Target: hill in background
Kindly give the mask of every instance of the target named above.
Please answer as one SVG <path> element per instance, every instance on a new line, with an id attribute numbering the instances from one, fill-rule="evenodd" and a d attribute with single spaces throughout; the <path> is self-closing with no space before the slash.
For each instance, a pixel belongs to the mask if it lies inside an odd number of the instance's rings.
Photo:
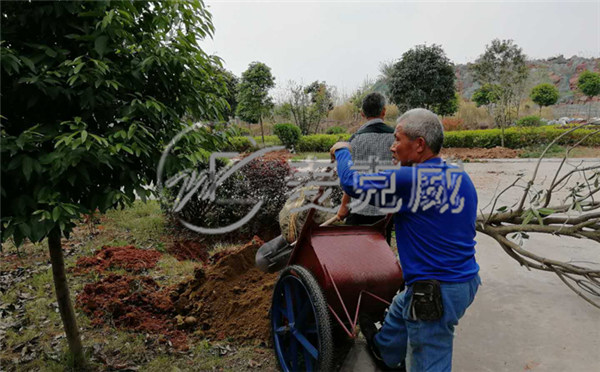
<path id="1" fill-rule="evenodd" d="M 562 55 L 546 59 L 539 59 L 527 61 L 530 69 L 530 73 L 524 94 L 528 94 L 535 85 L 542 83 L 553 83 L 559 90 L 560 96 L 559 103 L 569 104 L 576 103 L 583 103 L 587 97 L 581 95 L 577 90 L 577 80 L 579 76 L 583 71 L 588 70 L 597 72 L 600 71 L 600 58 L 588 58 L 573 56 L 567 59 Z M 463 97 L 470 99 L 473 93 L 479 86 L 469 68 L 472 63 L 455 65 L 455 69 L 457 78 L 457 86 L 458 90 Z M 600 97 L 596 97 L 596 100 L 600 101 Z"/>

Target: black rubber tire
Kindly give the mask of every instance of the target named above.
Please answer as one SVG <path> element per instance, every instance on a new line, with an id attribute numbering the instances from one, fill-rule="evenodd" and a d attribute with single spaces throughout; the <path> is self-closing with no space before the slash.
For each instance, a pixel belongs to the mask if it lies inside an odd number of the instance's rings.
<path id="1" fill-rule="evenodd" d="M 334 353 L 334 348 L 331 321 L 327 304 L 322 290 L 312 273 L 305 268 L 299 265 L 292 265 L 284 268 L 279 275 L 278 282 L 286 276 L 292 275 L 298 278 L 302 281 L 306 288 L 314 307 L 314 313 L 315 319 L 318 325 L 317 329 L 319 342 L 318 348 L 319 356 L 317 363 L 313 370 L 327 372 L 332 370 L 332 366 Z M 276 282 L 274 289 L 273 297 L 277 295 L 276 291 L 278 287 Z M 274 338 L 274 332 L 271 321 L 271 337 Z M 277 358 L 277 353 L 274 349 L 276 358 Z M 279 364 L 280 369 L 284 369 Z"/>

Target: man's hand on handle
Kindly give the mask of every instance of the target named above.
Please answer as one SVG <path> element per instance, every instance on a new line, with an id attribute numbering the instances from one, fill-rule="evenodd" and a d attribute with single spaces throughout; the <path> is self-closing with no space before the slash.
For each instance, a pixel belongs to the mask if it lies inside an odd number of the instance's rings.
<path id="1" fill-rule="evenodd" d="M 349 142 L 342 142 L 342 141 L 335 143 L 331 148 L 329 152 L 330 152 L 331 160 L 333 163 L 335 160 L 335 151 L 342 148 L 347 148 L 350 150 L 351 150 L 351 146 Z"/>

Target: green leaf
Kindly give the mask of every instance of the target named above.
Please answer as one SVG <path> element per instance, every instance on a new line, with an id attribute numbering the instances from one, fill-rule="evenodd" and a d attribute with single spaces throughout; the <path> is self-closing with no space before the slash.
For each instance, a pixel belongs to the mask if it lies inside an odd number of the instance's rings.
<path id="1" fill-rule="evenodd" d="M 534 216 L 530 209 L 525 213 L 523 223 L 523 225 L 527 225 L 533 218 Z"/>
<path id="2" fill-rule="evenodd" d="M 78 74 L 82 68 L 85 64 L 83 63 L 81 63 L 77 65 L 74 70 L 74 74 Z"/>
<path id="3" fill-rule="evenodd" d="M 20 56 L 21 60 L 28 68 L 34 72 L 36 72 L 36 69 L 34 63 L 28 58 L 24 56 Z"/>
<path id="4" fill-rule="evenodd" d="M 95 40 L 94 47 L 97 53 L 101 56 L 105 54 L 107 50 L 107 47 L 108 37 L 104 35 L 100 36 Z"/>
<path id="5" fill-rule="evenodd" d="M 533 214 L 537 219 L 540 225 L 543 225 L 543 220 L 538 210 L 534 209 L 531 209 L 531 210 Z"/>
<path id="6" fill-rule="evenodd" d="M 537 210 L 539 211 L 538 212 L 543 215 L 547 216 L 552 214 L 556 211 L 548 208 L 541 208 Z"/>
<path id="7" fill-rule="evenodd" d="M 61 213 L 61 211 L 59 207 L 57 206 L 53 208 L 52 214 L 52 218 L 54 222 L 58 221 L 60 217 Z"/>
<path id="8" fill-rule="evenodd" d="M 20 225 L 19 223 L 19 228 L 25 237 L 29 237 L 31 234 L 31 230 L 30 226 L 26 223 L 21 223 Z"/>
<path id="9" fill-rule="evenodd" d="M 33 159 L 27 156 L 25 156 L 22 161 L 23 171 L 25 177 L 28 182 L 29 180 L 32 172 L 33 166 Z"/>
<path id="10" fill-rule="evenodd" d="M 45 51 L 46 55 L 47 55 L 53 58 L 57 56 L 57 52 L 50 48 L 46 47 L 45 46 Z"/>
<path id="11" fill-rule="evenodd" d="M 88 133 L 86 130 L 83 130 L 81 133 L 81 139 L 82 143 L 86 141 Z"/>

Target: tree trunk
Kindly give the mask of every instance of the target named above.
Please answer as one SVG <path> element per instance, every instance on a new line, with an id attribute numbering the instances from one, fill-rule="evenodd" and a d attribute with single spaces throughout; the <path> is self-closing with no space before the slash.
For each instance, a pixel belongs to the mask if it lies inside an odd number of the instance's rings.
<path id="1" fill-rule="evenodd" d="M 57 227 L 52 230 L 48 236 L 48 244 L 56 295 L 60 313 L 69 346 L 69 350 L 73 357 L 75 370 L 80 370 L 85 369 L 86 365 L 81 341 L 73 307 L 70 298 L 69 290 L 65 271 L 63 254 L 61 242 L 61 230 Z"/>
<path id="2" fill-rule="evenodd" d="M 263 146 L 263 148 L 265 144 L 264 135 L 264 129 L 263 127 L 262 114 L 259 119 L 261 130 L 261 134 Z"/>
<path id="3" fill-rule="evenodd" d="M 542 107 L 540 104 L 539 113 L 539 117 L 541 118 L 542 111 Z"/>
<path id="4" fill-rule="evenodd" d="M 588 116 L 587 121 L 589 122 L 591 118 L 591 110 L 592 100 L 591 98 L 593 97 L 590 97 L 590 101 L 588 105 Z"/>
<path id="5" fill-rule="evenodd" d="M 501 147 L 505 147 L 504 134 L 504 124 L 501 124 Z"/>

